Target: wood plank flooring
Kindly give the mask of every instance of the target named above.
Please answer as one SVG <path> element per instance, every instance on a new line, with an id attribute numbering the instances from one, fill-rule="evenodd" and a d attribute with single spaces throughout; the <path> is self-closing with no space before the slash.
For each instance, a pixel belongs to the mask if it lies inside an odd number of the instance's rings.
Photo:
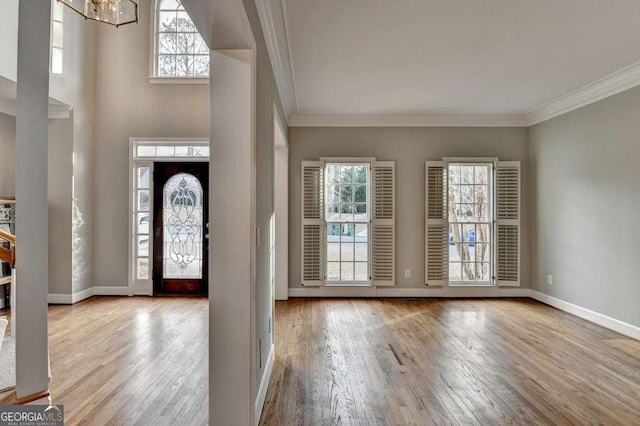
<path id="1" fill-rule="evenodd" d="M 294 299 L 276 304 L 276 359 L 261 423 L 267 425 L 411 425 L 476 424 L 480 425 L 531 424 L 575 425 L 586 424 L 619 425 L 640 425 L 640 343 L 537 302 L 526 299 L 512 300 L 350 300 Z"/>
<path id="2" fill-rule="evenodd" d="M 96 297 L 72 306 L 49 306 L 49 339 L 52 374 L 51 391 L 54 403 L 65 405 L 65 425 L 206 425 L 208 421 L 208 300 L 204 298 Z"/>

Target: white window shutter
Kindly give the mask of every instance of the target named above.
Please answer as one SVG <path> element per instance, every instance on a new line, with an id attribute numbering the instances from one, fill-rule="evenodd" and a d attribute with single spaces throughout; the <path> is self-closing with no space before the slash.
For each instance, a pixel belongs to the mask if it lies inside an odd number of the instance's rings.
<path id="1" fill-rule="evenodd" d="M 395 226 L 396 217 L 395 212 L 395 161 L 377 161 L 372 164 L 372 229 L 371 233 L 372 239 L 372 285 L 377 286 L 395 286 L 395 237 L 396 233 Z"/>
<path id="2" fill-rule="evenodd" d="M 448 285 L 448 251 L 449 247 L 448 234 L 447 166 L 445 162 L 439 161 L 427 161 L 425 168 L 425 185 L 426 189 L 425 198 L 425 283 L 430 286 L 439 286 Z"/>
<path id="3" fill-rule="evenodd" d="M 497 163 L 496 170 L 496 276 L 496 286 L 520 286 L 520 267 L 521 215 L 521 166 L 519 161 L 505 161 Z"/>
<path id="4" fill-rule="evenodd" d="M 303 286 L 321 286 L 324 282 L 324 231 L 325 227 L 324 218 L 324 163 L 319 161 L 302 161 L 302 177 L 301 181 L 302 193 L 302 239 L 301 282 Z"/>

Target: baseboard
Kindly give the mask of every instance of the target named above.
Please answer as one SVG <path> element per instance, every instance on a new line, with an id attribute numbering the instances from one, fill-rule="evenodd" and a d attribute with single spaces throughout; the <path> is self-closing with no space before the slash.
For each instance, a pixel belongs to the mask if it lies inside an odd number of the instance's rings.
<path id="1" fill-rule="evenodd" d="M 97 287 L 93 287 L 94 295 L 109 296 L 129 296 L 129 288 L 126 286 L 113 287 L 109 286 L 99 286 Z"/>
<path id="2" fill-rule="evenodd" d="M 108 296 L 129 296 L 129 291 L 128 287 L 115 287 L 101 286 L 99 287 L 91 287 L 72 294 L 48 294 L 47 300 L 49 304 L 56 304 L 71 305 L 79 302 L 93 296 L 103 295 Z"/>
<path id="3" fill-rule="evenodd" d="M 529 289 L 524 288 L 474 287 L 436 287 L 414 288 L 390 287 L 370 287 L 315 287 L 293 288 L 289 288 L 289 297 L 353 297 L 376 298 L 402 298 L 413 297 L 436 298 L 478 298 L 501 297 L 529 297 Z"/>
<path id="4" fill-rule="evenodd" d="M 618 333 L 635 339 L 640 340 L 640 327 L 624 322 L 608 316 L 568 302 L 535 290 L 530 290 L 530 297 L 538 301 L 554 307 L 558 309 L 576 316 Z"/>
<path id="5" fill-rule="evenodd" d="M 275 360 L 275 348 L 273 344 L 272 344 L 270 349 L 270 353 L 267 359 L 264 372 L 258 391 L 255 404 L 255 420 L 257 426 L 259 424 L 267 393 L 269 385 L 270 380 L 272 373 Z"/>

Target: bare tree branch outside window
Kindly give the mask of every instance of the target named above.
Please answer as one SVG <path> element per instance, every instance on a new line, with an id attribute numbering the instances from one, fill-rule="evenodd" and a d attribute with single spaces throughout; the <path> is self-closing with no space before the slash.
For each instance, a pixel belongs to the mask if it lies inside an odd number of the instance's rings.
<path id="1" fill-rule="evenodd" d="M 157 77 L 208 77 L 210 68 L 208 47 L 198 32 L 192 21 L 178 0 L 161 0 L 159 4 L 159 9 L 157 13 L 157 36 L 156 69 Z"/>

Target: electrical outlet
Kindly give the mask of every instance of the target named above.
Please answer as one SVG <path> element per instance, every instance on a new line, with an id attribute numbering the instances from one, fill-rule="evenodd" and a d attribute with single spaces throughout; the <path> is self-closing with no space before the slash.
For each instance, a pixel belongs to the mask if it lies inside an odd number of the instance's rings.
<path id="1" fill-rule="evenodd" d="M 404 278 L 411 278 L 411 270 L 409 269 L 405 269 L 404 274 Z"/>
<path id="2" fill-rule="evenodd" d="M 553 285 L 553 279 L 552 275 L 547 275 L 547 280 L 546 280 L 548 285 Z"/>

